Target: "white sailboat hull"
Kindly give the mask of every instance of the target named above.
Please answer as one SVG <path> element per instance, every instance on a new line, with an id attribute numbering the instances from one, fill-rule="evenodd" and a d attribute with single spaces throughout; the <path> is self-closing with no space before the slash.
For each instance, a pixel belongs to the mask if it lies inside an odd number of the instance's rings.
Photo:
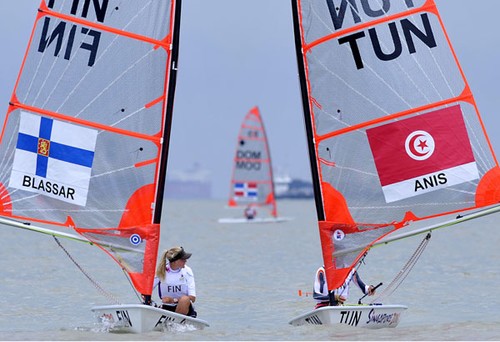
<path id="1" fill-rule="evenodd" d="M 342 306 L 329 306 L 316 309 L 294 318 L 288 323 L 295 326 L 308 324 L 323 325 L 333 325 L 338 324 L 358 327 L 375 329 L 386 328 L 393 328 L 398 325 L 402 314 L 408 307 L 401 305 L 346 305 Z"/>
<path id="2" fill-rule="evenodd" d="M 139 304 L 123 304 L 119 305 L 109 305 L 92 307 L 91 311 L 95 313 L 98 323 L 103 324 L 108 327 L 110 331 L 117 332 L 144 333 L 152 331 L 162 331 L 171 326 L 179 325 L 184 326 L 193 330 L 198 330 L 210 326 L 207 322 L 203 320 L 179 314 L 151 306 Z"/>
<path id="3" fill-rule="evenodd" d="M 217 221 L 220 223 L 233 223 L 231 224 L 240 223 L 272 223 L 283 222 L 292 220 L 292 218 L 290 217 L 273 217 L 257 218 L 249 219 L 241 217 L 242 218 L 221 218 Z"/>

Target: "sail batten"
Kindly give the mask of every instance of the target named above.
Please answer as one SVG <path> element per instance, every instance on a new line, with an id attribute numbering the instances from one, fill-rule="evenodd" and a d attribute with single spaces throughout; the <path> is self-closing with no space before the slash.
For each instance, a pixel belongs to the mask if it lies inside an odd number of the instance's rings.
<path id="1" fill-rule="evenodd" d="M 98 23 L 85 20 L 79 18 L 54 11 L 47 8 L 41 8 L 39 11 L 45 15 L 82 25 L 94 28 L 98 30 L 107 32 L 137 40 L 150 43 L 156 46 L 160 46 L 166 49 L 170 49 L 170 42 L 169 35 L 161 40 L 157 40 L 146 36 L 137 34 L 123 30 L 115 29 L 111 27 Z"/>
<path id="2" fill-rule="evenodd" d="M 340 286 L 349 272 L 372 245 L 406 226 L 411 221 L 444 220 L 447 215 L 485 207 L 500 201 L 499 167 L 474 99 L 433 0 L 367 3 L 355 1 L 332 1 L 292 0 L 295 38 L 300 83 L 323 256 L 330 291 Z"/>
<path id="3" fill-rule="evenodd" d="M 316 46 L 333 39 L 335 39 L 341 36 L 368 28 L 373 27 L 381 23 L 391 21 L 409 16 L 409 15 L 416 14 L 422 12 L 428 11 L 432 11 L 436 7 L 430 1 L 429 3 L 418 8 L 408 10 L 397 14 L 386 16 L 382 18 L 374 20 L 360 24 L 341 30 L 335 32 L 316 40 L 304 45 L 304 51 L 305 53 Z"/>

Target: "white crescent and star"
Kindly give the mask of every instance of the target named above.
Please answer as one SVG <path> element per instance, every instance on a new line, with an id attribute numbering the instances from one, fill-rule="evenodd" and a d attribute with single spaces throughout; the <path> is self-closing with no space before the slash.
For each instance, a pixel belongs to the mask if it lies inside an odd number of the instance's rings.
<path id="1" fill-rule="evenodd" d="M 433 138 L 427 131 L 418 130 L 410 133 L 406 139 L 405 144 L 405 150 L 409 157 L 415 160 L 419 160 L 419 161 L 428 159 L 433 153 L 435 149 L 435 143 Z"/>

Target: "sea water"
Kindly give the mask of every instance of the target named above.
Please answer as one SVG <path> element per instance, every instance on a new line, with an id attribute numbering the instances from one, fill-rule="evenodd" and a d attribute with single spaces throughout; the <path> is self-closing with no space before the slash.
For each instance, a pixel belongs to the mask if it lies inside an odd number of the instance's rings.
<path id="1" fill-rule="evenodd" d="M 0 285 L 0 340 L 500 340 L 499 262 L 500 252 L 499 215 L 494 215 L 435 231 L 426 250 L 404 282 L 385 302 L 389 304 L 401 304 L 409 306 L 397 328 L 373 330 L 340 326 L 290 326 L 288 320 L 313 308 L 313 299 L 306 293 L 311 291 L 315 272 L 322 263 L 314 200 L 283 200 L 278 203 L 279 215 L 294 218 L 287 222 L 262 224 L 220 224 L 217 219 L 223 217 L 240 217 L 242 210 L 225 208 L 225 202 L 217 200 L 194 201 L 167 200 L 164 208 L 160 251 L 179 244 L 194 255 L 188 261 L 195 274 L 197 290 L 196 308 L 200 318 L 209 322 L 210 328 L 194 331 L 153 332 L 145 334 L 124 334 L 110 333 L 94 322 L 90 308 L 95 305 L 112 304 L 112 298 L 102 294 L 72 262 L 51 236 L 4 226 L 0 230 L 2 245 L 0 255 L 1 280 Z M 125 303 L 138 303 L 137 298 L 121 269 L 97 247 L 62 239 L 63 244 L 78 265 L 104 289 Z M 365 283 L 388 285 L 417 247 L 424 236 L 418 236 L 375 248 L 369 254 L 359 272 Z M 350 300 L 355 303 L 363 294 L 356 288 L 352 288 Z"/>

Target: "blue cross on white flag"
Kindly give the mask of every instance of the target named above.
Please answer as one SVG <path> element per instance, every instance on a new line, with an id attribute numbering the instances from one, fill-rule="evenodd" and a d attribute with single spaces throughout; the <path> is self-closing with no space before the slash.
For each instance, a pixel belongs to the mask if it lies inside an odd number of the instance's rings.
<path id="1" fill-rule="evenodd" d="M 60 121 L 27 113 L 21 112 L 20 124 L 12 171 L 9 186 L 55 198 L 70 203 L 82 206 L 86 205 L 97 136 L 97 130 L 91 129 Z"/>

